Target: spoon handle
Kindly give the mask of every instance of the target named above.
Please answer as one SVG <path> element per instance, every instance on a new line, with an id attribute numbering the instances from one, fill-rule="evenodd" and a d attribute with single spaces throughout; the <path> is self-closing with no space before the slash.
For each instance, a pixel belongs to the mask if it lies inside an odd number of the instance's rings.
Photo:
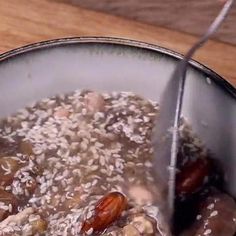
<path id="1" fill-rule="evenodd" d="M 219 13 L 213 22 L 202 37 L 193 45 L 180 62 L 176 68 L 172 76 L 171 80 L 179 80 L 178 89 L 178 94 L 176 104 L 174 123 L 173 127 L 174 127 L 173 131 L 171 151 L 170 169 L 169 180 L 168 192 L 169 196 L 168 197 L 169 207 L 172 213 L 174 208 L 175 184 L 175 177 L 176 161 L 178 149 L 178 129 L 179 125 L 182 106 L 186 74 L 188 62 L 192 57 L 197 50 L 202 47 L 217 30 L 226 17 L 232 7 L 235 0 L 227 0 Z"/>

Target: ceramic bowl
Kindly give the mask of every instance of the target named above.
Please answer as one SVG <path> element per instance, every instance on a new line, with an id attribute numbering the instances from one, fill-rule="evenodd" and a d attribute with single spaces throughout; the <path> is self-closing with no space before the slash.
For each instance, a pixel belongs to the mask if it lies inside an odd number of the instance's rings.
<path id="1" fill-rule="evenodd" d="M 8 115 L 34 101 L 60 93 L 64 93 L 78 89 L 92 89 L 102 91 L 132 91 L 153 100 L 159 101 L 161 95 L 176 64 L 182 56 L 170 50 L 153 45 L 129 40 L 109 38 L 93 38 L 77 38 L 61 39 L 38 43 L 23 47 L 0 55 L 0 117 Z M 236 197 L 236 105 L 236 89 L 213 71 L 195 61 L 191 61 L 187 76 L 182 114 L 188 121 L 192 125 L 193 129 L 217 159 L 221 160 L 222 165 L 227 171 L 227 190 Z"/>

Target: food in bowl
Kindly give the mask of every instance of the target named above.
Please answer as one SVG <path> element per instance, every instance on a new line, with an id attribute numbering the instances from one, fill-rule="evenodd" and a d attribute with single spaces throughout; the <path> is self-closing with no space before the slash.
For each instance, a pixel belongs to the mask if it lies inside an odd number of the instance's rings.
<path id="1" fill-rule="evenodd" d="M 157 103 L 151 101 L 129 92 L 100 93 L 92 91 L 76 91 L 69 94 L 63 94 L 42 100 L 0 121 L 0 236 L 19 235 L 115 235 L 128 236 L 151 235 L 171 235 L 169 225 L 165 222 L 164 213 L 160 208 L 162 198 L 162 194 L 152 175 L 152 161 L 153 149 L 151 143 L 152 129 L 154 125 L 155 118 L 159 111 Z M 177 176 L 177 206 L 176 217 L 179 218 L 182 209 L 194 199 L 194 212 L 185 210 L 186 215 L 193 219 L 188 222 L 177 220 L 177 234 L 194 235 L 233 235 L 236 231 L 236 206 L 233 199 L 215 188 L 212 183 L 218 182 L 212 163 L 207 151 L 192 134 L 190 129 L 183 123 L 181 144 L 179 154 L 179 172 Z M 224 220 L 219 216 L 224 215 Z"/>

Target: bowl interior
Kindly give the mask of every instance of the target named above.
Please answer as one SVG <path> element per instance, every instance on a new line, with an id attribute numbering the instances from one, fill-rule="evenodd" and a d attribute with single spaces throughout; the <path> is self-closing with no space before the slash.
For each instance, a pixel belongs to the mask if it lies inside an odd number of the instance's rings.
<path id="1" fill-rule="evenodd" d="M 162 93 L 180 56 L 160 48 L 128 41 L 104 40 L 95 39 L 86 41 L 78 39 L 74 40 L 57 41 L 50 43 L 34 46 L 22 51 L 13 52 L 13 56 L 5 56 L 3 61 L 0 56 L 0 117 L 8 115 L 30 103 L 45 97 L 49 97 L 56 94 L 68 92 L 77 89 L 92 89 L 100 91 L 131 91 L 158 102 Z M 222 164 L 227 171 L 228 179 L 228 190 L 236 197 L 236 187 L 234 183 L 236 180 L 236 173 L 235 169 L 236 163 L 236 122 L 236 105 L 235 98 L 223 88 L 222 83 L 217 80 L 217 75 L 208 71 L 199 64 L 192 62 L 187 74 L 186 87 L 182 112 L 192 126 L 194 131 L 206 145 L 214 155 L 214 156 L 220 160 L 224 157 Z"/>

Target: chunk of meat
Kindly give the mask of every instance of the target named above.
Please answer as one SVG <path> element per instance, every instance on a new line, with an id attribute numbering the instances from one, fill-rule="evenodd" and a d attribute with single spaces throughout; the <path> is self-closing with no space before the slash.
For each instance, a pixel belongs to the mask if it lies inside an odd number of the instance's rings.
<path id="1" fill-rule="evenodd" d="M 4 220 L 6 218 L 11 214 L 16 212 L 18 205 L 18 201 L 14 195 L 5 191 L 1 189 L 0 190 L 0 221 Z"/>
<path id="2" fill-rule="evenodd" d="M 105 107 L 105 101 L 102 95 L 96 92 L 89 92 L 89 93 L 85 95 L 85 105 L 87 109 L 90 113 L 94 113 L 104 111 Z"/>
<path id="3" fill-rule="evenodd" d="M 30 197 L 35 191 L 38 185 L 35 178 L 33 176 L 32 179 L 31 179 L 25 183 L 25 188 L 29 194 Z"/>
<path id="4" fill-rule="evenodd" d="M 0 160 L 0 186 L 2 186 L 4 187 L 11 184 L 13 180 L 15 174 L 21 167 L 21 166 L 20 162 L 15 159 L 13 158 L 15 157 L 8 156 L 6 157 L 1 157 Z"/>
<path id="5" fill-rule="evenodd" d="M 27 208 L 22 211 L 14 215 L 9 216 L 4 220 L 1 222 L 0 223 L 0 231 L 6 227 L 10 224 L 13 223 L 19 226 L 20 226 L 28 219 L 30 215 L 34 213 L 34 209 L 32 208 Z"/>
<path id="6" fill-rule="evenodd" d="M 188 230 L 182 235 L 187 236 L 212 236 L 210 235 L 219 236 L 233 236 L 236 231 L 236 204 L 234 200 L 229 196 L 225 194 L 221 193 L 215 193 L 211 196 L 208 196 L 203 202 L 200 207 L 199 212 L 194 223 L 189 230 Z"/>
<path id="7" fill-rule="evenodd" d="M 155 227 L 156 223 L 155 220 L 150 217 L 143 215 L 136 215 L 132 220 L 130 224 L 134 226 L 142 235 L 153 235 L 157 232 L 155 232 Z"/>
<path id="8" fill-rule="evenodd" d="M 0 157 L 9 156 L 14 155 L 18 149 L 18 143 L 16 142 L 9 142 L 9 141 L 5 139 L 0 137 Z"/>
<path id="9" fill-rule="evenodd" d="M 169 228 L 169 227 L 164 220 L 163 216 L 159 214 L 158 213 L 158 217 L 154 217 L 156 218 L 150 216 L 145 213 L 136 213 L 138 214 L 134 214 L 130 219 L 130 224 L 136 228 L 139 232 L 141 235 L 150 236 L 170 236 L 171 234 Z"/>
<path id="10" fill-rule="evenodd" d="M 131 186 L 128 193 L 129 193 L 130 197 L 139 205 L 143 205 L 145 204 L 152 203 L 153 199 L 152 193 L 146 188 L 144 186 L 138 185 L 133 185 L 135 186 Z"/>
<path id="11" fill-rule="evenodd" d="M 28 141 L 21 141 L 19 146 L 19 150 L 24 154 L 27 155 L 32 155 L 34 154 L 33 149 L 33 145 Z"/>
<path id="12" fill-rule="evenodd" d="M 123 229 L 122 232 L 123 236 L 141 236 L 140 232 L 137 230 L 138 229 L 133 226 L 134 225 L 128 224 L 130 225 L 126 225 Z"/>
<path id="13" fill-rule="evenodd" d="M 30 171 L 25 171 L 27 172 L 18 173 L 17 176 L 14 177 L 12 184 L 13 193 L 20 199 L 23 200 L 27 199 L 32 196 L 32 195 L 35 191 L 38 185 L 37 181 L 36 180 L 36 174 L 35 174 Z"/>
<path id="14" fill-rule="evenodd" d="M 70 112 L 65 108 L 61 107 L 61 108 L 54 112 L 54 117 L 59 118 L 67 118 L 70 114 Z"/>
<path id="15" fill-rule="evenodd" d="M 37 234 L 38 233 L 40 234 L 44 233 L 47 229 L 48 225 L 46 221 L 42 219 L 37 219 L 39 220 L 36 220 L 32 222 L 31 223 L 32 227 L 32 231 L 33 235 Z"/>
<path id="16" fill-rule="evenodd" d="M 71 208 L 75 208 L 77 206 L 81 203 L 81 198 L 80 196 L 81 194 L 77 192 L 75 192 L 75 194 L 65 201 L 65 207 L 71 209 Z"/>

